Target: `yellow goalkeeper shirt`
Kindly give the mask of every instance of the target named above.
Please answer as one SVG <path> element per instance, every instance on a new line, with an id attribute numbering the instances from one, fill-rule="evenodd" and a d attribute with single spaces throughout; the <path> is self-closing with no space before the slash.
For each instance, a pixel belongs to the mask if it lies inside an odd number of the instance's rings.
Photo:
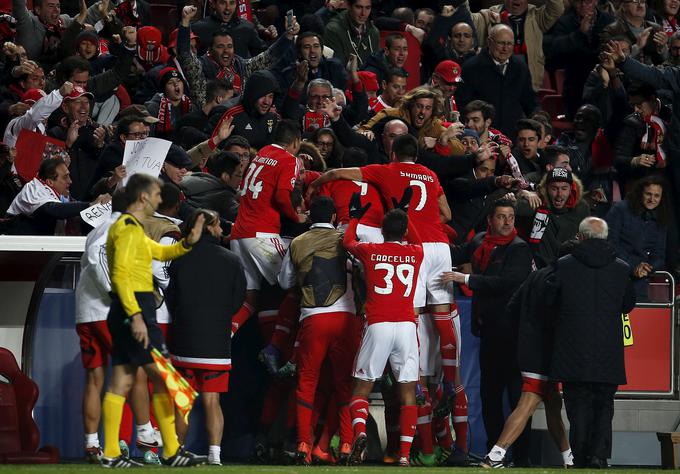
<path id="1" fill-rule="evenodd" d="M 119 298 L 126 313 L 129 317 L 142 311 L 135 297 L 135 292 L 152 292 L 154 288 L 152 274 L 152 260 L 166 261 L 174 259 L 188 252 L 192 248 L 186 244 L 184 238 L 172 245 L 161 245 L 146 236 L 141 223 L 131 214 L 123 213 L 109 229 L 106 246 L 112 290 Z"/>

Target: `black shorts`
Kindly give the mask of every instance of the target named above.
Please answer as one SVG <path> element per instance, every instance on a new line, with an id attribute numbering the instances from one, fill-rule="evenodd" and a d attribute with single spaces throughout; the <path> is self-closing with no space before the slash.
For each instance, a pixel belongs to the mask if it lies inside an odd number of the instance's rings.
<path id="1" fill-rule="evenodd" d="M 152 363 L 151 349 L 155 347 L 162 353 L 167 353 L 167 351 L 162 333 L 156 321 L 156 305 L 153 292 L 136 292 L 135 297 L 142 311 L 142 317 L 147 327 L 149 338 L 149 345 L 146 349 L 134 339 L 131 332 L 130 319 L 125 312 L 117 295 L 112 295 L 112 301 L 109 312 L 107 322 L 112 341 L 112 349 L 111 353 L 112 365 L 129 365 L 137 367 Z"/>

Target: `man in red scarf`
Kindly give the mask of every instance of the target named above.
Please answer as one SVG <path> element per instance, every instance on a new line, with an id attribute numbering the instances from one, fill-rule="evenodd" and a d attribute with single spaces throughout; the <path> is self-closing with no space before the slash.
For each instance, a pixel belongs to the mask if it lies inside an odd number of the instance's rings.
<path id="1" fill-rule="evenodd" d="M 474 293 L 472 299 L 472 332 L 480 338 L 480 391 L 484 423 L 490 448 L 501 433 L 504 425 L 503 404 L 503 394 L 507 388 L 511 409 L 516 406 L 521 394 L 522 379 L 517 360 L 517 326 L 506 313 L 507 304 L 514 292 L 531 272 L 532 264 L 531 251 L 528 244 L 518 237 L 515 227 L 515 210 L 513 201 L 502 199 L 494 202 L 487 218 L 488 230 L 478 234 L 470 241 L 460 246 L 453 246 L 451 250 L 454 266 L 471 262 L 471 274 L 466 274 L 459 271 L 445 272 L 440 278 L 445 282 L 465 283 Z M 514 463 L 521 465 L 528 462 L 528 429 L 516 442 L 514 452 Z"/>
<path id="2" fill-rule="evenodd" d="M 151 100 L 145 103 L 145 105 L 150 114 L 158 119 L 155 129 L 155 136 L 161 138 L 172 138 L 177 131 L 176 126 L 180 118 L 186 115 L 195 109 L 192 104 L 188 96 L 184 94 L 185 88 L 185 84 L 177 69 L 170 67 L 166 67 L 159 72 L 160 93 L 156 94 Z"/>

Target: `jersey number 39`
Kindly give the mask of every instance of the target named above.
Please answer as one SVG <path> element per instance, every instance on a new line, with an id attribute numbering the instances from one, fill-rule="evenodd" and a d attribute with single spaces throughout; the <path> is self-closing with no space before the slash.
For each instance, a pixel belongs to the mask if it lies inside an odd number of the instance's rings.
<path id="1" fill-rule="evenodd" d="M 410 264 L 400 264 L 395 267 L 395 265 L 388 263 L 378 263 L 374 266 L 374 270 L 383 270 L 387 272 L 383 277 L 385 283 L 385 287 L 374 286 L 374 291 L 378 294 L 385 295 L 392 294 L 394 285 L 393 284 L 393 279 L 396 275 L 397 279 L 405 286 L 404 297 L 410 296 L 413 286 L 414 266 Z"/>

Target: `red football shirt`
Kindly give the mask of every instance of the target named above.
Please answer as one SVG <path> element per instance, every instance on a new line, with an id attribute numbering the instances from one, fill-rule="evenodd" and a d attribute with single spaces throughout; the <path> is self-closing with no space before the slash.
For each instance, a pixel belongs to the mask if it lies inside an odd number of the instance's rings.
<path id="1" fill-rule="evenodd" d="M 364 182 L 343 180 L 336 180 L 324 184 L 319 190 L 319 195 L 328 196 L 332 198 L 335 203 L 338 222 L 344 224 L 349 222 L 349 205 L 352 195 L 356 192 L 360 192 L 361 196 L 362 205 L 366 205 L 370 201 L 371 206 L 366 213 L 360 220 L 360 224 L 381 228 L 384 215 L 384 206 L 379 192 L 373 185 Z"/>
<path id="2" fill-rule="evenodd" d="M 418 275 L 423 258 L 423 250 L 421 245 L 405 244 L 396 242 L 374 243 L 364 243 L 356 241 L 356 227 L 353 219 L 345 234 L 344 244 L 346 249 L 362 262 L 364 268 L 366 291 L 366 299 L 365 308 L 368 325 L 383 322 L 415 322 L 415 318 L 413 302 Z"/>
<path id="3" fill-rule="evenodd" d="M 427 167 L 411 162 L 392 162 L 386 165 L 369 165 L 361 168 L 363 181 L 375 185 L 386 201 L 387 205 L 391 207 L 393 198 L 399 201 L 403 195 L 405 189 L 409 186 L 415 188 L 409 207 L 408 216 L 418 230 L 424 242 L 448 242 L 448 239 L 441 226 L 438 198 L 444 193 L 436 175 Z"/>
<path id="4" fill-rule="evenodd" d="M 240 186 L 240 204 L 235 224 L 232 231 L 231 238 L 236 239 L 256 237 L 257 232 L 279 234 L 281 214 L 296 214 L 291 203 L 281 203 L 276 196 L 282 192 L 289 194 L 293 189 L 298 173 L 297 159 L 278 145 L 273 144 L 263 147 L 247 168 Z M 285 205 L 290 206 L 284 210 Z"/>

